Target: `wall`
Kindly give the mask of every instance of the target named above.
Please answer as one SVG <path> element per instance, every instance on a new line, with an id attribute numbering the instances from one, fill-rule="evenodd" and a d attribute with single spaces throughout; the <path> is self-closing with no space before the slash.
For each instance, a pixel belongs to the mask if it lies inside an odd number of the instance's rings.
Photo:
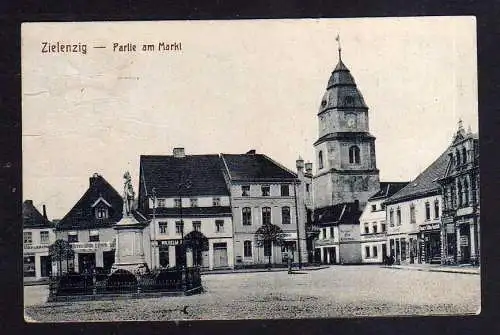
<path id="1" fill-rule="evenodd" d="M 383 199 L 379 200 L 372 200 L 367 203 L 360 218 L 360 223 L 359 228 L 361 240 L 361 246 L 360 246 L 362 261 L 364 263 L 379 263 L 383 262 L 382 253 L 382 248 L 386 248 L 387 240 L 387 224 L 386 227 L 386 231 L 382 231 L 382 224 L 386 222 L 386 212 L 382 207 Z M 366 247 L 370 247 L 370 257 L 366 257 Z M 377 247 L 377 256 L 373 257 L 373 248 Z M 365 233 L 365 223 L 367 223 L 369 228 L 369 233 Z M 376 205 L 376 210 L 372 212 L 372 205 Z M 377 233 L 375 233 L 373 228 L 374 224 L 377 228 Z"/>

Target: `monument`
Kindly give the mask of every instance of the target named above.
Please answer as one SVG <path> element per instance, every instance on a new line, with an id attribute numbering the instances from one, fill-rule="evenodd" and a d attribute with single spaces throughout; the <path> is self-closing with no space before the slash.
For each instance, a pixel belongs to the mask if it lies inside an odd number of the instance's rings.
<path id="1" fill-rule="evenodd" d="M 133 210 L 134 204 L 134 198 L 135 194 L 132 186 L 130 173 L 126 171 L 123 177 L 125 179 L 123 195 L 123 218 L 113 226 L 116 232 L 116 241 L 115 262 L 112 268 L 112 273 L 118 270 L 125 270 L 135 274 L 142 274 L 146 272 L 148 268 L 145 259 L 143 241 L 143 230 L 148 223 L 146 219 L 140 221 L 136 218 L 141 216 Z M 136 215 L 134 217 L 134 211 Z"/>

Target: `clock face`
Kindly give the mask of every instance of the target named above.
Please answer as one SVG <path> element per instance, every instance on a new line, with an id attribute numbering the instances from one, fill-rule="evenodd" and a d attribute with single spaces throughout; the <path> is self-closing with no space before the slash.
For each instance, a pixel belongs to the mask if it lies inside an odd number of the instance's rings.
<path id="1" fill-rule="evenodd" d="M 351 114 L 350 114 L 346 116 L 347 120 L 347 126 L 350 128 L 354 128 L 356 124 L 356 120 L 355 115 Z"/>

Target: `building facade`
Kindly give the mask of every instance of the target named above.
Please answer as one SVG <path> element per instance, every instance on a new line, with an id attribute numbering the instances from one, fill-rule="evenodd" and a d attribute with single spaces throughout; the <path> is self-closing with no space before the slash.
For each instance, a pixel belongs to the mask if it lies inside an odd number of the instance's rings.
<path id="1" fill-rule="evenodd" d="M 443 215 L 442 220 L 443 224 L 440 231 L 442 242 L 442 264 L 469 263 L 478 264 L 480 257 L 480 240 L 479 236 L 480 228 L 479 163 L 479 150 L 478 135 L 464 130 L 460 121 L 458 129 L 447 152 L 449 162 L 445 174 L 439 181 L 443 196 Z"/>
<path id="2" fill-rule="evenodd" d="M 393 257 L 396 263 L 440 263 L 441 255 L 441 241 L 440 237 L 441 227 L 442 201 L 441 188 L 437 181 L 444 173 L 448 163 L 447 155 L 445 151 L 428 167 L 412 181 L 385 201 L 387 226 L 388 254 Z"/>
<path id="3" fill-rule="evenodd" d="M 223 176 L 223 167 L 222 162 L 218 155 L 186 155 L 183 148 L 174 148 L 173 155 L 160 155 L 152 156 L 140 155 L 139 210 L 147 215 L 151 222 L 149 229 L 149 233 L 145 233 L 150 241 L 151 247 L 149 251 L 152 268 L 198 265 L 206 269 L 234 268 L 233 235 L 233 222 L 230 201 L 230 194 Z M 182 250 L 184 242 L 195 240 L 200 242 L 201 248 L 187 248 L 186 253 Z"/>
<path id="4" fill-rule="evenodd" d="M 43 207 L 43 216 L 35 207 L 32 200 L 25 200 L 23 204 L 23 275 L 24 281 L 34 281 L 49 277 L 52 272 L 52 262 L 49 253 L 49 247 L 55 240 L 54 227 L 47 217 L 45 204 Z"/>
<path id="5" fill-rule="evenodd" d="M 75 254 L 73 259 L 62 263 L 62 272 L 71 271 L 79 273 L 88 272 L 101 267 L 103 271 L 110 272 L 115 260 L 115 231 L 112 227 L 121 220 L 123 211 L 123 198 L 101 175 L 94 173 L 89 179 L 89 186 L 87 190 L 70 211 L 61 219 L 56 228 L 56 238 L 69 242 Z M 54 266 L 58 266 L 58 262 L 54 262 Z"/>
<path id="6" fill-rule="evenodd" d="M 282 166 L 267 156 L 251 150 L 245 154 L 220 154 L 224 165 L 224 175 L 231 194 L 231 204 L 234 228 L 234 249 L 235 265 L 240 266 L 246 266 L 260 264 L 267 264 L 270 259 L 273 264 L 287 263 L 288 257 L 292 257 L 295 262 L 307 263 L 307 249 L 305 235 L 306 205 L 303 197 L 308 193 L 303 168 L 303 161 L 298 161 L 299 173 L 304 182 L 299 179 L 298 175 Z M 276 226 L 283 231 L 284 244 L 280 246 L 270 242 L 260 246 L 256 243 L 256 234 L 260 227 L 267 224 Z"/>
<path id="7" fill-rule="evenodd" d="M 383 263 L 387 254 L 387 232 L 386 211 L 383 202 L 409 183 L 405 182 L 381 182 L 379 191 L 368 199 L 367 203 L 360 218 L 360 226 L 359 226 L 361 242 L 361 251 L 362 263 Z"/>

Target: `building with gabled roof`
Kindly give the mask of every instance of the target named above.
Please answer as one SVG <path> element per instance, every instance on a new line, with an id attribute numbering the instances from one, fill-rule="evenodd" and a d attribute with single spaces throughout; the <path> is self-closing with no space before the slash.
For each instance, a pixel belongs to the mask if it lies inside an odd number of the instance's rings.
<path id="1" fill-rule="evenodd" d="M 471 132 L 470 128 L 466 133 L 460 120 L 457 132 L 453 136 L 452 143 L 447 152 L 448 162 L 444 175 L 438 180 L 443 194 L 443 211 L 441 232 L 442 244 L 442 264 L 468 263 L 478 264 L 480 259 L 480 208 L 479 185 L 479 144 L 478 135 Z"/>
<path id="2" fill-rule="evenodd" d="M 94 268 L 102 268 L 106 271 L 110 271 L 115 259 L 115 233 L 113 226 L 121 220 L 123 215 L 123 199 L 113 186 L 108 183 L 101 174 L 95 173 L 89 178 L 89 187 L 78 201 L 62 219 L 58 223 L 56 229 L 56 238 L 68 241 L 71 245 L 75 252 L 75 256 L 74 260 L 68 263 L 68 269 L 62 269 L 62 271 L 70 271 L 81 272 L 90 271 Z M 134 215 L 140 215 L 138 212 Z"/>
<path id="3" fill-rule="evenodd" d="M 412 181 L 385 201 L 386 213 L 388 220 L 387 237 L 389 241 L 389 253 L 396 263 L 439 263 L 441 258 L 441 240 L 440 236 L 441 226 L 442 200 L 441 190 L 438 180 L 444 176 L 448 162 L 447 149 L 440 156 Z"/>
<path id="4" fill-rule="evenodd" d="M 290 256 L 294 263 L 307 263 L 307 250 L 305 234 L 306 209 L 305 194 L 310 192 L 306 186 L 306 178 L 302 159 L 297 160 L 298 173 L 291 171 L 266 155 L 251 150 L 244 154 L 220 154 L 224 167 L 224 175 L 231 194 L 231 205 L 234 229 L 234 245 L 235 265 L 241 267 L 267 263 L 270 256 L 273 264 L 286 264 Z M 255 239 L 257 230 L 264 224 L 270 224 L 278 226 L 284 233 L 284 245 L 278 246 L 271 243 L 266 243 L 262 246 L 257 246 Z"/>
<path id="5" fill-rule="evenodd" d="M 386 260 L 387 252 L 387 236 L 386 213 L 383 202 L 404 187 L 408 185 L 408 182 L 380 182 L 380 190 L 370 197 L 361 215 L 359 228 L 361 241 L 361 251 L 362 263 L 381 263 Z"/>
<path id="6" fill-rule="evenodd" d="M 54 227 L 52 223 L 47 217 L 45 204 L 43 207 L 43 214 L 35 207 L 32 200 L 25 200 L 22 207 L 23 227 L 23 276 L 25 281 L 31 281 L 38 280 L 49 277 L 52 272 L 52 265 L 51 258 L 49 254 L 49 247 L 55 240 Z"/>
<path id="7" fill-rule="evenodd" d="M 233 246 L 232 216 L 230 204 L 230 193 L 223 174 L 223 162 L 217 154 L 197 155 L 186 155 L 183 148 L 173 148 L 173 155 L 140 155 L 140 174 L 138 198 L 140 211 L 144 213 L 151 221 L 150 230 L 148 237 L 151 242 L 150 256 L 152 260 L 151 267 L 155 268 L 197 264 L 206 269 L 230 268 L 234 267 Z M 200 250 L 189 250 L 186 255 L 182 249 L 183 242 L 195 237 L 203 240 L 200 245 L 205 246 Z"/>

